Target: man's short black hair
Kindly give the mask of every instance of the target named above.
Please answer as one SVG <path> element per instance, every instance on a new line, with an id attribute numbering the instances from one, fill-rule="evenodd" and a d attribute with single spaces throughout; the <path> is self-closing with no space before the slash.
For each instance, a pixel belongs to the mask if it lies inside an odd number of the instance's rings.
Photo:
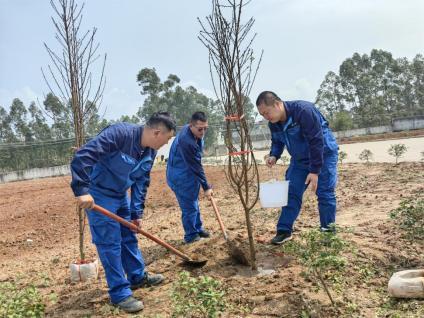
<path id="1" fill-rule="evenodd" d="M 200 122 L 205 122 L 207 121 L 207 117 L 205 113 L 202 111 L 198 111 L 194 113 L 193 113 L 191 117 L 191 122 L 202 121 Z"/>
<path id="2" fill-rule="evenodd" d="M 157 128 L 161 126 L 165 127 L 168 131 L 176 131 L 176 122 L 168 112 L 161 111 L 159 112 L 153 113 L 145 125 L 151 128 Z"/>
<path id="3" fill-rule="evenodd" d="M 277 101 L 281 102 L 282 101 L 274 92 L 270 91 L 264 91 L 258 95 L 256 102 L 256 106 L 258 107 L 262 104 L 264 104 L 267 106 L 271 106 Z"/>

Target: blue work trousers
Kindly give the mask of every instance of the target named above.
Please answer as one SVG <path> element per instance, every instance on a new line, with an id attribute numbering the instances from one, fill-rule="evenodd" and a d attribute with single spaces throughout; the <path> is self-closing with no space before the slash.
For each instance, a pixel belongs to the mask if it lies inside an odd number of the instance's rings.
<path id="1" fill-rule="evenodd" d="M 322 168 L 318 178 L 318 185 L 316 193 L 318 200 L 318 206 L 320 218 L 320 223 L 322 228 L 328 228 L 329 224 L 335 223 L 336 211 L 336 200 L 335 189 L 337 182 L 337 169 L 338 153 L 333 153 L 328 155 L 324 155 L 324 160 Z M 305 184 L 306 178 L 309 173 L 308 167 L 295 162 L 291 162 L 286 173 L 286 180 L 289 180 L 288 205 L 282 208 L 280 216 L 277 225 L 277 231 L 292 232 L 294 223 L 298 216 L 301 208 L 303 195 L 307 187 Z"/>
<path id="2" fill-rule="evenodd" d="M 114 220 L 95 211 L 86 210 L 88 217 L 93 243 L 95 244 L 100 259 L 104 269 L 109 290 L 111 302 L 116 304 L 132 295 L 130 286 L 138 283 L 144 278 L 144 261 L 138 245 L 136 234 L 126 227 Z M 130 217 L 129 200 L 127 196 L 119 198 L 107 197 L 100 192 L 93 190 L 89 190 L 96 204 L 123 218 L 131 222 Z"/>
<path id="3" fill-rule="evenodd" d="M 194 199 L 192 196 L 188 196 L 183 193 L 179 191 L 176 191 L 175 194 L 182 212 L 182 222 L 185 234 L 184 235 L 184 240 L 189 243 L 199 232 L 203 231 L 202 221 L 200 213 L 199 203 L 198 198 Z"/>

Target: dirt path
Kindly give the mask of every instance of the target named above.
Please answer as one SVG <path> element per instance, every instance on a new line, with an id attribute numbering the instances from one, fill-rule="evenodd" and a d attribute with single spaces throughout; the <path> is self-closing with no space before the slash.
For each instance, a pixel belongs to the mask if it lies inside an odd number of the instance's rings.
<path id="1" fill-rule="evenodd" d="M 47 307 L 47 317 L 128 317 L 122 312 L 118 312 L 108 304 L 107 289 L 102 271 L 97 282 L 80 284 L 72 284 L 69 279 L 68 265 L 78 257 L 77 239 L 77 219 L 73 204 L 73 197 L 69 188 L 69 176 L 4 184 L 0 185 L 0 282 L 9 281 L 24 285 L 32 283 L 43 293 Z M 183 233 L 180 220 L 180 212 L 173 194 L 166 185 L 164 168 L 154 168 L 143 224 L 145 229 L 189 252 L 196 252 L 210 259 L 204 268 L 191 270 L 192 275 L 208 275 L 221 281 L 229 290 L 227 299 L 232 305 L 224 317 L 298 317 L 304 312 L 315 313 L 315 317 L 333 317 L 334 313 L 324 293 L 313 293 L 314 283 L 303 278 L 302 268 L 296 261 L 281 253 L 281 248 L 267 244 L 274 234 L 275 224 L 279 214 L 278 209 L 262 209 L 258 203 L 251 213 L 255 229 L 259 267 L 275 271 L 270 275 L 259 275 L 248 268 L 236 264 L 229 258 L 210 204 L 202 198 L 201 206 L 205 227 L 213 232 L 213 239 L 202 241 L 188 248 L 181 243 Z M 393 222 L 388 219 L 388 212 L 398 204 L 402 198 L 424 193 L 424 167 L 417 163 L 403 163 L 395 167 L 391 164 L 345 164 L 340 167 L 340 182 L 337 190 L 338 204 L 338 224 L 354 228 L 353 234 L 346 236 L 359 251 L 358 255 L 353 257 L 346 276 L 348 280 L 349 300 L 356 308 L 352 316 L 365 317 L 383 317 L 388 307 L 396 309 L 385 293 L 386 284 L 392 272 L 407 267 L 424 267 L 424 258 L 415 245 L 406 246 Z M 140 238 L 140 245 L 150 271 L 162 273 L 166 276 L 166 284 L 154 289 L 136 291 L 136 296 L 143 298 L 145 305 L 143 317 L 170 317 L 172 308 L 169 295 L 179 272 L 183 270 L 178 259 L 144 238 Z M 222 212 L 223 220 L 232 235 L 246 240 L 242 210 L 237 198 L 230 188 L 220 167 L 208 167 L 206 171 L 210 182 L 215 185 L 217 201 Z M 302 231 L 319 226 L 315 197 L 306 192 L 301 216 L 296 224 L 295 237 Z M 400 304 L 408 318 L 419 312 L 410 308 L 410 303 L 406 302 Z M 87 230 L 88 255 L 92 257 L 96 255 Z M 368 268 L 370 273 L 365 281 L 361 268 Z M 261 175 L 267 176 L 266 167 L 261 167 Z M 278 173 L 282 174 L 285 168 L 280 166 Z"/>

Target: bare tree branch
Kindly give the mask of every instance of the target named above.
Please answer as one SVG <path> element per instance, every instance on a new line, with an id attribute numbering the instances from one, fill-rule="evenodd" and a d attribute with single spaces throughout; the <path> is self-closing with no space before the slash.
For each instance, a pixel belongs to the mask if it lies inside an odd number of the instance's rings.
<path id="1" fill-rule="evenodd" d="M 217 0 L 212 0 L 212 13 L 203 22 L 199 19 L 200 26 L 199 39 L 209 52 L 209 65 L 214 91 L 221 103 L 226 116 L 234 116 L 238 119 L 234 121 L 227 120 L 226 127 L 225 141 L 229 154 L 226 163 L 226 176 L 233 189 L 238 193 L 245 212 L 251 255 L 251 262 L 252 268 L 256 268 L 253 236 L 249 213 L 258 200 L 259 178 L 257 166 L 249 133 L 249 125 L 245 116 L 246 99 L 253 85 L 262 58 L 262 54 L 252 76 L 252 67 L 254 62 L 252 44 L 256 36 L 256 33 L 249 39 L 250 31 L 255 21 L 251 17 L 244 25 L 242 21 L 242 9 L 251 1 L 235 0 L 227 0 L 225 4 Z"/>

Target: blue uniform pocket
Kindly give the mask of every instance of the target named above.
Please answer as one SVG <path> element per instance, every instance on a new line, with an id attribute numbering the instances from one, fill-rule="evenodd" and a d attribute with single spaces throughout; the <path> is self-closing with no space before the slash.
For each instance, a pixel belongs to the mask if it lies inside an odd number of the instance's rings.
<path id="1" fill-rule="evenodd" d="M 112 219 L 94 211 L 87 210 L 87 214 L 91 231 L 92 239 L 93 244 L 120 244 L 121 240 L 120 229 L 120 224 Z"/>
<path id="2" fill-rule="evenodd" d="M 286 130 L 287 141 L 286 145 L 288 150 L 290 154 L 294 159 L 299 160 L 309 158 L 309 147 L 307 141 L 303 135 L 299 125 L 295 125 L 290 127 Z"/>

